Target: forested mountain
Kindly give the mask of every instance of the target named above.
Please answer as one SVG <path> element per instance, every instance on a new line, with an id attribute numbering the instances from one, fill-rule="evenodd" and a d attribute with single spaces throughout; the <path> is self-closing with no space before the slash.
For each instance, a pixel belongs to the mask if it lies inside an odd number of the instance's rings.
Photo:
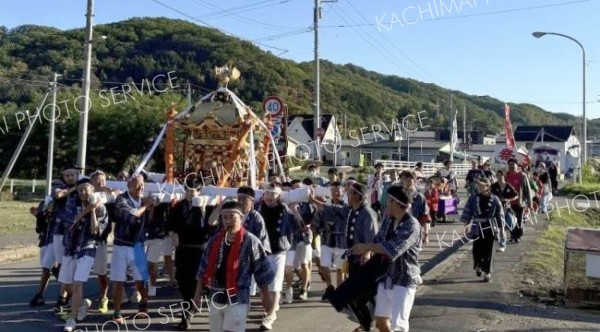
<path id="1" fill-rule="evenodd" d="M 147 151 L 165 119 L 165 108 L 172 103 L 185 107 L 187 82 L 192 86 L 194 100 L 217 86 L 212 70 L 231 61 L 242 73 L 241 79 L 229 86 L 248 104 L 259 110 L 262 100 L 269 95 L 282 96 L 292 114 L 312 114 L 313 64 L 281 59 L 246 42 L 225 35 L 213 29 L 201 27 L 185 21 L 162 18 L 135 18 L 130 20 L 94 27 L 94 36 L 108 36 L 105 40 L 95 38 L 92 65 L 92 109 L 90 113 L 90 133 L 88 139 L 88 165 L 115 172 Z M 54 28 L 27 25 L 8 30 L 0 26 L 0 151 L 6 156 L 0 159 L 0 169 L 4 169 L 24 131 L 27 120 L 19 122 L 16 112 L 28 110 L 32 113 L 41 102 L 55 71 L 61 74 L 57 101 L 62 107 L 56 131 L 55 168 L 75 162 L 78 112 L 74 111 L 73 100 L 82 94 L 80 87 L 83 64 L 84 29 L 62 31 Z M 467 106 L 467 123 L 474 128 L 492 133 L 502 130 L 504 102 L 487 96 L 474 96 L 409 79 L 369 71 L 352 64 L 340 65 L 322 60 L 321 87 L 321 112 L 339 115 L 347 111 L 349 129 L 382 122 L 391 123 L 393 118 L 425 110 L 432 126 L 448 128 L 450 112 L 449 105 L 450 93 L 461 120 L 463 106 Z M 44 120 L 36 126 L 13 173 L 13 177 L 43 177 L 45 168 L 48 122 Z M 578 124 L 578 119 L 571 115 L 550 113 L 533 105 L 511 103 L 513 127 L 523 124 Z M 128 98 L 122 94 L 123 84 L 135 82 L 139 91 L 133 90 Z M 600 132 L 597 121 L 590 121 L 588 136 L 593 136 Z M 163 167 L 159 152 L 156 156 L 156 171 Z M 143 80 L 156 78 L 155 84 L 142 86 Z M 122 93 L 113 100 L 109 88 Z M 167 72 L 178 79 L 169 82 Z M 43 111 L 49 117 L 49 108 Z"/>

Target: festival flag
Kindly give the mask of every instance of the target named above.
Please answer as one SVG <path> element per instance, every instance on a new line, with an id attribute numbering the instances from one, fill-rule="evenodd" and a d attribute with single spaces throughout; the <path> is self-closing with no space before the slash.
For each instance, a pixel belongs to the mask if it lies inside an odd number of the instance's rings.
<path id="1" fill-rule="evenodd" d="M 510 119 L 510 107 L 505 102 L 505 131 L 506 143 L 507 147 L 514 148 L 515 148 L 515 141 L 513 133 L 512 126 Z"/>
<path id="2" fill-rule="evenodd" d="M 457 111 L 455 111 L 455 112 L 452 125 L 452 132 L 451 143 L 454 150 L 455 148 L 456 150 L 458 141 L 457 120 Z"/>

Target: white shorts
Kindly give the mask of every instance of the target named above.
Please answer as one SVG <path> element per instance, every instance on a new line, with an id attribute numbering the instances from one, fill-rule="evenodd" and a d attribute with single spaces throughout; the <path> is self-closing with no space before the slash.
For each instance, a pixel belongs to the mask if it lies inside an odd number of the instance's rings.
<path id="1" fill-rule="evenodd" d="M 246 331 L 246 324 L 248 313 L 248 305 L 244 304 L 223 304 L 223 305 L 211 302 L 209 315 L 210 327 L 210 332 L 221 332 L 225 331 L 240 332 Z"/>
<path id="2" fill-rule="evenodd" d="M 59 277 L 58 281 L 63 284 L 73 284 L 73 282 L 78 282 L 85 283 L 88 279 L 91 271 L 94 264 L 94 257 L 84 256 L 76 260 L 75 260 L 73 256 L 63 256 L 62 262 L 63 262 L 60 270 Z"/>
<path id="3" fill-rule="evenodd" d="M 400 331 L 405 332 L 409 331 L 409 320 L 410 314 L 414 301 L 416 290 L 415 288 L 408 288 L 394 285 L 392 290 L 385 290 L 383 283 L 379 283 L 376 298 L 375 316 L 380 317 L 389 318 L 391 322 L 391 327 L 393 331 Z"/>
<path id="4" fill-rule="evenodd" d="M 65 250 L 63 244 L 63 239 L 64 235 L 53 235 L 53 240 L 52 244 L 54 252 L 54 256 L 57 264 L 62 264 L 62 259 L 65 254 Z"/>
<path id="5" fill-rule="evenodd" d="M 75 267 L 76 269 L 74 258 L 71 256 L 62 256 L 61 263 L 62 261 L 61 267 L 59 272 L 59 276 L 58 281 L 63 284 L 72 284 L 73 282 L 75 271 Z"/>
<path id="6" fill-rule="evenodd" d="M 332 248 L 327 246 L 321 245 L 321 267 L 328 267 L 332 269 L 341 269 L 344 263 L 344 259 L 342 259 L 342 255 L 345 253 L 346 249 L 336 248 Z"/>
<path id="7" fill-rule="evenodd" d="M 107 244 L 101 244 L 97 246 L 96 250 L 96 254 L 94 262 L 93 270 L 96 275 L 107 275 L 108 270 L 107 266 L 108 262 L 108 248 Z"/>
<path id="8" fill-rule="evenodd" d="M 54 265 L 56 261 L 55 256 L 53 245 L 54 244 L 50 244 L 41 248 L 40 249 L 40 265 L 42 268 L 50 270 Z"/>
<path id="9" fill-rule="evenodd" d="M 286 257 L 286 261 L 285 266 L 290 266 L 294 268 L 300 268 L 304 264 L 309 264 L 312 259 L 312 248 L 310 244 L 306 245 L 303 241 L 296 244 L 296 250 L 291 250 L 287 252 Z"/>
<path id="10" fill-rule="evenodd" d="M 272 254 L 266 257 L 267 258 L 272 267 L 275 272 L 275 277 L 273 281 L 269 286 L 269 292 L 281 292 L 283 288 L 283 284 L 285 271 L 286 252 L 282 252 L 274 255 Z"/>
<path id="11" fill-rule="evenodd" d="M 294 250 L 288 250 L 286 254 L 285 266 L 287 267 L 290 266 L 295 268 L 296 266 L 294 263 L 296 255 L 296 251 Z"/>
<path id="12" fill-rule="evenodd" d="M 166 237 L 162 239 L 154 239 L 146 241 L 147 251 L 147 258 L 148 262 L 154 263 L 158 263 L 163 256 L 172 256 L 174 249 L 170 237 Z"/>
<path id="13" fill-rule="evenodd" d="M 111 260 L 111 267 L 110 280 L 116 282 L 126 282 L 126 276 L 127 268 L 131 268 L 135 281 L 139 281 L 143 280 L 143 279 L 135 263 L 134 247 L 114 245 L 113 252 Z"/>

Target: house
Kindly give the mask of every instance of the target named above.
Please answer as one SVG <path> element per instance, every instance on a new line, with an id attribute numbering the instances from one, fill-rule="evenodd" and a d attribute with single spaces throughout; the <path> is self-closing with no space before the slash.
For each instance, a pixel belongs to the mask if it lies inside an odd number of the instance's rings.
<path id="1" fill-rule="evenodd" d="M 483 139 L 483 144 L 486 145 L 495 145 L 496 143 L 496 141 L 497 135 L 485 135 Z"/>
<path id="2" fill-rule="evenodd" d="M 515 143 L 517 147 L 523 147 L 528 150 L 531 158 L 534 163 L 542 162 L 559 162 L 559 170 L 569 173 L 579 167 L 580 151 L 581 146 L 579 140 L 574 134 L 574 130 L 573 126 L 554 126 L 549 125 L 545 126 L 521 126 L 517 127 L 514 133 Z"/>
<path id="3" fill-rule="evenodd" d="M 357 166 L 361 164 L 361 158 L 365 165 L 372 165 L 374 161 L 379 159 L 386 160 L 392 160 L 433 162 L 438 161 L 438 157 L 442 148 L 450 144 L 447 142 L 443 142 L 419 140 L 415 141 L 411 140 L 385 141 L 381 140 L 374 142 L 370 142 L 366 144 L 357 145 L 356 141 L 344 142 L 338 154 L 342 157 L 338 159 L 338 165 L 344 165 Z"/>
<path id="4" fill-rule="evenodd" d="M 465 152 L 468 152 L 466 153 L 472 157 L 470 158 L 475 158 L 481 157 L 481 161 L 484 162 L 487 160 L 493 160 L 495 155 L 495 152 L 496 148 L 494 143 L 494 145 L 486 144 L 474 144 L 469 147 L 469 149 Z"/>
<path id="5" fill-rule="evenodd" d="M 466 138 L 468 143 L 473 144 L 484 144 L 484 131 L 473 130 L 469 131 L 469 129 L 466 133 Z M 450 141 L 451 137 L 451 131 L 448 129 L 443 129 L 438 131 L 438 137 L 437 135 L 438 140 L 443 141 Z M 459 142 L 463 141 L 465 137 L 465 132 L 461 130 L 457 130 L 457 135 Z"/>
<path id="6" fill-rule="evenodd" d="M 310 159 L 316 159 L 318 155 L 318 144 L 313 140 L 314 136 L 314 116 L 308 115 L 290 115 L 288 121 L 287 136 L 297 142 L 298 150 L 308 151 Z M 321 127 L 324 131 L 323 141 L 334 141 L 337 132 L 336 119 L 334 115 L 324 114 L 321 117 Z M 323 155 L 323 160 L 334 159 L 329 156 Z M 288 152 L 294 155 L 294 152 L 288 149 Z M 329 150 L 334 151 L 331 148 Z"/>

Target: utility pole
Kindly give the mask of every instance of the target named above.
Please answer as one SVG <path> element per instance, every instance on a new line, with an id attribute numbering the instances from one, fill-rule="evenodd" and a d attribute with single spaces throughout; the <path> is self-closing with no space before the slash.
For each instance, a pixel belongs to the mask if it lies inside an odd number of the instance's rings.
<path id="1" fill-rule="evenodd" d="M 320 68 L 319 45 L 319 23 L 321 16 L 321 3 L 326 2 L 333 3 L 337 0 L 315 0 L 313 25 L 314 31 L 314 60 L 315 64 L 314 69 L 314 118 L 314 129 L 313 138 L 315 142 L 319 142 L 319 137 L 318 132 L 321 127 L 320 96 Z M 321 161 L 321 145 L 317 144 L 317 159 Z"/>
<path id="2" fill-rule="evenodd" d="M 84 49 L 85 64 L 83 73 L 82 92 L 83 96 L 81 105 L 82 112 L 80 109 L 79 134 L 79 141 L 76 167 L 78 167 L 82 175 L 85 173 L 86 163 L 87 137 L 89 113 L 88 104 L 91 109 L 90 94 L 90 85 L 91 67 L 93 28 L 93 0 L 87 0 L 86 27 L 86 31 Z"/>
<path id="3" fill-rule="evenodd" d="M 53 168 L 54 146 L 55 133 L 56 115 L 56 109 L 57 91 L 58 89 L 57 84 L 57 80 L 60 75 L 54 72 L 54 79 L 52 85 L 53 89 L 52 106 L 51 116 L 50 121 L 48 147 L 47 165 L 46 180 L 46 195 L 48 196 L 52 194 L 51 190 L 51 186 L 53 174 Z"/>
<path id="4" fill-rule="evenodd" d="M 313 134 L 314 136 L 313 138 L 315 142 L 319 142 L 318 130 L 321 126 L 320 115 L 320 69 L 319 46 L 319 22 L 321 14 L 321 0 L 315 0 L 314 15 L 314 60 L 315 64 L 314 69 L 314 112 L 314 127 L 315 129 Z M 320 145 L 317 145 L 317 159 L 321 161 Z"/>

